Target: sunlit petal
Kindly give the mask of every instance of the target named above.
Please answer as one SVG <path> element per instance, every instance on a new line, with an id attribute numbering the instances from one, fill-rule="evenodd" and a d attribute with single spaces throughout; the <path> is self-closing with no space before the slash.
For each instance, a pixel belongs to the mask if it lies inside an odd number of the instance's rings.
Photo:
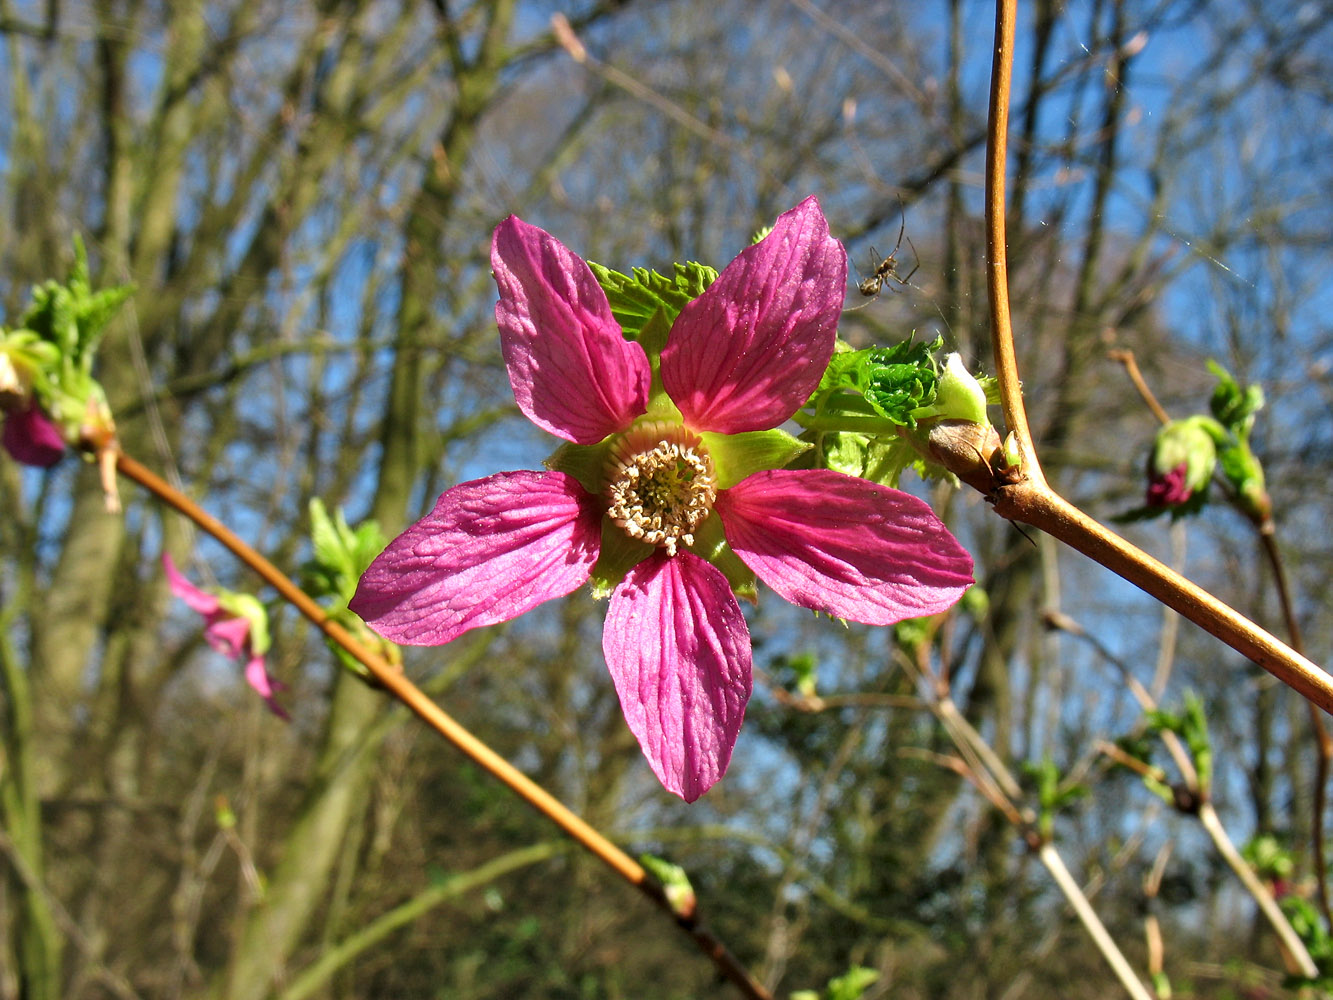
<path id="1" fill-rule="evenodd" d="M 972 558 L 924 502 L 908 494 L 828 470 L 777 470 L 757 473 L 719 495 L 717 503 L 729 545 L 763 582 L 794 604 L 866 624 L 887 625 L 906 619 L 940 612 L 952 606 L 972 582 Z"/>
<path id="2" fill-rule="evenodd" d="M 380 634 L 400 644 L 441 645 L 467 630 L 508 620 L 549 599 L 566 595 L 587 581 L 599 550 L 601 513 L 596 502 L 570 475 L 521 471 L 500 474 L 455 486 L 440 497 L 433 511 L 393 541 L 365 572 L 350 606 Z"/>
<path id="3" fill-rule="evenodd" d="M 702 295 L 682 308 L 660 357 L 663 385 L 692 429 L 730 434 L 774 428 L 798 409 L 816 388 L 833 350 L 837 323 L 846 292 L 847 261 L 842 244 L 829 235 L 828 225 L 813 196 L 779 217 L 771 233 L 761 242 L 742 251 Z"/>
<path id="4" fill-rule="evenodd" d="M 633 568 L 611 597 L 602 644 L 627 723 L 664 787 L 692 803 L 726 772 L 751 690 L 751 655 L 749 633 L 738 604 L 720 570 L 683 551 L 674 557 L 656 555 Z"/>
<path id="5" fill-rule="evenodd" d="M 492 264 L 500 295 L 495 311 L 505 360 L 518 406 L 531 421 L 549 432 L 576 443 L 591 444 L 627 426 L 646 409 L 650 379 L 649 364 L 642 346 L 625 340 L 604 293 L 582 258 L 544 231 L 511 215 L 494 230 Z"/>

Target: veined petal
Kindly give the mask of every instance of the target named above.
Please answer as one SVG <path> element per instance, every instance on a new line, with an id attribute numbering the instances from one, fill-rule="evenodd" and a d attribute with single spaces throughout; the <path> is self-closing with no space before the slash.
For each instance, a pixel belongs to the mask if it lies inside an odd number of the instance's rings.
<path id="1" fill-rule="evenodd" d="M 701 296 L 686 305 L 677 317 L 660 361 L 663 386 L 694 430 L 729 434 L 774 428 L 794 413 L 816 388 L 834 348 L 836 327 L 846 291 L 847 261 L 842 244 L 832 237 L 815 198 L 811 197 L 779 217 L 772 231 L 760 242 L 742 251 Z"/>
<path id="2" fill-rule="evenodd" d="M 15 461 L 31 466 L 46 467 L 54 465 L 61 457 L 66 446 L 58 428 L 41 410 L 36 403 L 32 403 L 27 409 L 11 413 L 4 420 L 3 432 L 0 432 L 0 442 Z"/>
<path id="3" fill-rule="evenodd" d="M 763 582 L 792 603 L 865 624 L 888 625 L 904 619 L 938 613 L 952 606 L 972 582 L 972 559 L 925 502 L 905 493 L 829 470 L 774 470 L 755 474 L 717 497 L 716 509 L 720 512 L 729 545 Z"/>
<path id="4" fill-rule="evenodd" d="M 751 690 L 751 653 L 748 627 L 723 574 L 702 559 L 683 551 L 671 558 L 661 553 L 635 566 L 613 593 L 605 624 L 603 649 L 627 723 L 637 739 L 653 771 L 667 789 L 692 803 L 726 772 Z"/>
<path id="5" fill-rule="evenodd" d="M 364 573 L 350 607 L 381 635 L 399 644 L 442 645 L 470 629 L 509 620 L 547 600 L 566 595 L 587 581 L 599 551 L 601 510 L 596 500 L 565 472 L 506 472 L 455 486 L 440 497 L 433 511 L 391 542 Z"/>
<path id="6" fill-rule="evenodd" d="M 289 719 L 288 713 L 276 702 L 275 694 L 285 686 L 272 678 L 266 670 L 263 655 L 255 655 L 248 660 L 245 670 L 245 677 L 248 684 L 263 697 L 270 710 L 276 715 L 284 719 Z"/>
<path id="7" fill-rule="evenodd" d="M 194 611 L 206 617 L 211 616 L 218 612 L 220 605 L 219 599 L 214 595 L 202 590 L 194 585 L 179 572 L 170 555 L 164 552 L 162 556 L 162 560 L 169 588 L 173 595 L 181 599 Z"/>
<path id="8" fill-rule="evenodd" d="M 518 406 L 531 421 L 551 433 L 578 444 L 592 444 L 625 427 L 646 410 L 651 376 L 646 354 L 640 345 L 625 340 L 604 293 L 584 261 L 550 234 L 511 215 L 494 230 L 491 261 L 500 296 L 496 311 L 503 353 Z"/>

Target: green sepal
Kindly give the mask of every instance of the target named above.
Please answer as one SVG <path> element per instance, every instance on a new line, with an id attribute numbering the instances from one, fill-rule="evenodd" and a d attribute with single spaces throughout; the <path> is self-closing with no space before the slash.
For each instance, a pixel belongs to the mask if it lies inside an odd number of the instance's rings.
<path id="1" fill-rule="evenodd" d="M 651 382 L 648 405 L 643 419 L 663 420 L 675 423 L 683 422 L 680 411 L 665 391 L 660 374 L 660 355 L 670 334 L 671 324 L 664 309 L 659 307 L 647 321 L 641 332 L 640 342 L 647 353 L 651 372 Z"/>
<path id="2" fill-rule="evenodd" d="M 697 297 L 717 278 L 718 272 L 713 268 L 694 262 L 673 264 L 674 275 L 666 276 L 645 268 L 634 268 L 628 276 L 589 260 L 588 265 L 606 295 L 614 317 L 621 326 L 626 339 L 640 342 L 644 327 L 659 309 L 665 313 L 668 329 L 685 304 Z"/>
<path id="3" fill-rule="evenodd" d="M 656 546 L 631 538 L 618 526 L 607 517 L 603 517 L 601 527 L 601 546 L 598 558 L 590 574 L 590 581 L 593 597 L 597 599 L 609 598 L 616 587 L 634 566 L 651 556 L 656 550 Z"/>
<path id="4" fill-rule="evenodd" d="M 913 467 L 924 480 L 934 471 L 906 439 L 899 437 L 875 436 L 854 432 L 839 432 L 806 432 L 802 437 L 812 437 L 818 442 L 819 452 L 817 466 L 827 468 L 892 488 L 897 488 L 903 471 Z"/>
<path id="5" fill-rule="evenodd" d="M 727 543 L 721 517 L 714 511 L 694 533 L 695 541 L 690 551 L 711 563 L 724 574 L 732 590 L 738 598 L 757 604 L 758 598 L 755 574 L 735 553 Z"/>
<path id="6" fill-rule="evenodd" d="M 542 463 L 550 470 L 563 472 L 574 477 L 587 492 L 596 495 L 601 493 L 606 483 L 605 473 L 610 447 L 616 437 L 612 436 L 594 445 L 563 444 Z"/>
<path id="7" fill-rule="evenodd" d="M 758 471 L 783 468 L 813 446 L 780 429 L 773 430 L 725 434 L 704 431 L 700 434 L 713 460 L 719 489 L 728 489 Z"/>
<path id="8" fill-rule="evenodd" d="M 220 607 L 230 615 L 247 620 L 250 624 L 249 643 L 252 654 L 261 655 L 267 651 L 271 643 L 267 610 L 262 603 L 251 594 L 220 590 L 217 595 Z"/>
<path id="9" fill-rule="evenodd" d="M 12 370 L 10 377 L 14 384 L 0 377 L 0 394 L 8 393 L 26 399 L 33 390 L 44 396 L 49 393 L 48 372 L 54 372 L 59 366 L 60 352 L 56 345 L 46 341 L 30 330 L 18 330 L 7 332 L 0 329 L 0 359 L 10 365 Z"/>

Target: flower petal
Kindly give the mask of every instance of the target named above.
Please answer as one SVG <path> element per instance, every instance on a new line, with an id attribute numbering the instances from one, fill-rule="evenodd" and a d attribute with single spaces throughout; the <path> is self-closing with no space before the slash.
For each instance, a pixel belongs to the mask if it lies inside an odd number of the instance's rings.
<path id="1" fill-rule="evenodd" d="M 232 617 L 219 617 L 215 615 L 205 628 L 204 633 L 205 639 L 211 647 L 233 659 L 238 659 L 247 654 L 247 646 L 251 630 L 251 623 L 244 618 Z"/>
<path id="2" fill-rule="evenodd" d="M 663 386 L 692 429 L 731 434 L 777 427 L 802 405 L 817 386 L 834 348 L 836 327 L 846 292 L 847 260 L 841 243 L 829 235 L 828 225 L 813 196 L 779 217 L 772 231 L 761 242 L 742 251 L 703 294 L 682 308 L 660 357 Z"/>
<path id="3" fill-rule="evenodd" d="M 551 433 L 579 444 L 592 444 L 625 427 L 646 410 L 651 372 L 642 346 L 625 340 L 604 293 L 583 259 L 544 231 L 511 215 L 495 229 L 492 248 L 492 265 L 500 296 L 495 310 L 505 360 L 518 406 L 531 421 Z"/>
<path id="4" fill-rule="evenodd" d="M 417 645 L 444 644 L 470 629 L 509 620 L 549 599 L 568 594 L 587 581 L 599 551 L 601 512 L 597 501 L 566 473 L 519 471 L 499 474 L 453 487 L 440 497 L 433 511 L 391 542 L 364 573 L 350 607 L 380 634 L 394 642 Z"/>
<path id="5" fill-rule="evenodd" d="M 216 614 L 221 606 L 218 597 L 195 586 L 179 572 L 170 555 L 164 552 L 162 556 L 162 560 L 169 588 L 174 595 L 184 601 L 192 610 L 206 617 Z"/>
<path id="6" fill-rule="evenodd" d="M 263 697 L 272 712 L 283 719 L 289 719 L 289 715 L 277 702 L 275 696 L 277 691 L 282 689 L 286 686 L 273 679 L 266 670 L 263 655 L 254 655 L 248 660 L 245 670 L 245 677 L 248 684 Z"/>
<path id="7" fill-rule="evenodd" d="M 660 553 L 634 567 L 613 594 L 605 623 L 603 649 L 627 722 L 659 780 L 669 790 L 692 803 L 726 772 L 751 690 L 751 654 L 748 627 L 722 572 L 690 553 L 681 552 L 672 558 Z"/>
<path id="8" fill-rule="evenodd" d="M 952 606 L 972 582 L 972 559 L 925 502 L 910 495 L 830 470 L 774 470 L 755 474 L 718 496 L 716 507 L 721 516 L 729 545 L 762 581 L 792 603 L 865 624 L 887 625 L 909 618 L 938 613 Z"/>
<path id="9" fill-rule="evenodd" d="M 31 466 L 46 467 L 54 465 L 61 457 L 65 448 L 64 440 L 58 428 L 42 411 L 34 401 L 27 409 L 10 413 L 5 419 L 0 442 L 15 461 Z"/>

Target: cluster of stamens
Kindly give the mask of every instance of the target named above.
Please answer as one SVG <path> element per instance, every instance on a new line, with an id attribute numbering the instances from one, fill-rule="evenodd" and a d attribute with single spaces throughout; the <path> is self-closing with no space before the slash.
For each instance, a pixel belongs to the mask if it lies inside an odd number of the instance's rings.
<path id="1" fill-rule="evenodd" d="M 675 556 L 679 544 L 693 545 L 695 531 L 711 512 L 717 491 L 714 465 L 700 438 L 680 425 L 652 421 L 629 431 L 612 446 L 608 458 L 606 494 L 609 518 L 633 538 L 666 548 L 668 555 Z"/>

